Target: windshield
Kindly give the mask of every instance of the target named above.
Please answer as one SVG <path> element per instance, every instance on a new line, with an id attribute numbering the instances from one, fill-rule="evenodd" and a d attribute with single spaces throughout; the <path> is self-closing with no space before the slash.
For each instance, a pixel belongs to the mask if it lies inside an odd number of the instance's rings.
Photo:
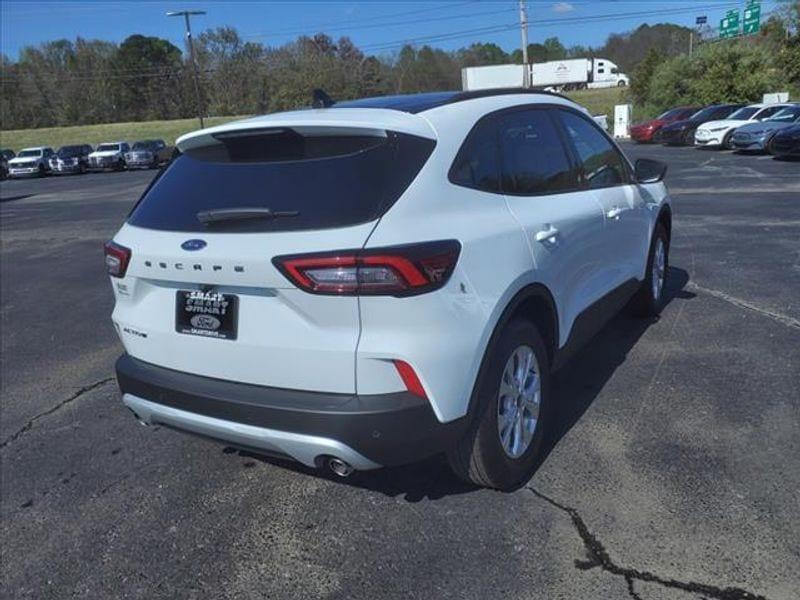
<path id="1" fill-rule="evenodd" d="M 656 120 L 671 120 L 679 118 L 686 113 L 687 109 L 683 108 L 675 108 L 667 111 L 658 116 Z"/>
<path id="2" fill-rule="evenodd" d="M 137 142 L 133 144 L 132 150 L 137 151 L 145 151 L 154 150 L 157 142 L 151 141 L 140 141 L 142 142 Z"/>
<path id="3" fill-rule="evenodd" d="M 434 140 L 387 131 L 385 136 L 363 135 L 301 135 L 290 128 L 244 134 L 236 132 L 220 143 L 191 150 L 177 157 L 149 189 L 131 213 L 129 224 L 154 229 L 191 232 L 204 231 L 279 231 L 318 229 L 348 226 L 371 221 L 382 215 L 402 194 L 425 163 L 435 144 Z M 198 212 L 231 209 L 263 210 L 268 208 L 272 212 L 296 212 L 292 217 L 253 219 L 205 224 L 198 218 Z"/>
<path id="4" fill-rule="evenodd" d="M 709 106 L 698 111 L 689 117 L 689 119 L 695 120 L 695 119 L 699 120 L 711 117 L 719 107 L 715 106 Z"/>
<path id="5" fill-rule="evenodd" d="M 16 156 L 19 158 L 34 157 L 38 157 L 42 156 L 42 150 L 23 150 Z"/>
<path id="6" fill-rule="evenodd" d="M 775 121 L 780 122 L 792 122 L 799 118 L 800 118 L 800 106 L 794 106 L 792 107 L 788 107 L 781 110 L 766 120 L 771 122 Z"/>
<path id="7" fill-rule="evenodd" d="M 65 146 L 58 149 L 57 156 L 61 158 L 73 157 L 81 155 L 82 151 L 82 146 Z"/>
<path id="8" fill-rule="evenodd" d="M 114 152 L 119 151 L 119 144 L 102 144 L 97 147 L 96 152 Z"/>
<path id="9" fill-rule="evenodd" d="M 747 120 L 751 118 L 756 112 L 761 109 L 758 107 L 743 107 L 732 113 L 728 118 L 732 120 Z"/>

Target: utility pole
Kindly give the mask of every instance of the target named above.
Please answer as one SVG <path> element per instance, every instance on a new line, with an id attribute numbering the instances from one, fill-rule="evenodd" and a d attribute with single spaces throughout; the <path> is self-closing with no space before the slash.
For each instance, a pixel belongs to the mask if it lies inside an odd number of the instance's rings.
<path id="1" fill-rule="evenodd" d="M 519 13 L 521 32 L 522 55 L 523 59 L 523 86 L 526 88 L 530 87 L 530 75 L 528 59 L 528 24 L 526 10 L 525 0 L 519 0 Z"/>
<path id="2" fill-rule="evenodd" d="M 690 30 L 689 35 L 689 55 L 691 58 L 693 51 L 693 30 Z"/>
<path id="3" fill-rule="evenodd" d="M 196 109 L 201 129 L 204 128 L 203 106 L 201 98 L 198 69 L 196 64 L 191 31 L 190 16 L 197 15 L 205 15 L 206 11 L 193 11 L 188 10 L 184 11 L 175 11 L 167 12 L 165 16 L 172 17 L 183 16 L 185 20 L 186 38 L 190 59 L 192 65 L 196 102 Z"/>

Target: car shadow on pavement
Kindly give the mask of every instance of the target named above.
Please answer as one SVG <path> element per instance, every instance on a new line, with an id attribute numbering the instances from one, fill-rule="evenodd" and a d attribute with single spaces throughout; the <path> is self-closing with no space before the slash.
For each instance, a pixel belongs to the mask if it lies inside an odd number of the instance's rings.
<path id="1" fill-rule="evenodd" d="M 630 316 L 624 311 L 611 321 L 554 376 L 556 413 L 554 424 L 545 440 L 536 469 L 542 465 L 552 451 L 589 408 L 618 367 L 625 362 L 627 355 L 647 329 L 659 319 L 643 319 Z M 305 475 L 326 479 L 351 486 L 378 492 L 391 497 L 400 497 L 409 502 L 418 502 L 425 499 L 433 500 L 474 491 L 481 488 L 462 481 L 451 472 L 444 457 L 438 456 L 414 464 L 364 472 L 355 472 L 347 478 L 338 477 L 325 469 L 315 469 L 296 463 L 226 447 L 224 453 L 237 453 L 248 460 L 243 465 L 250 468 L 258 461 L 276 465 Z M 669 304 L 676 299 L 688 301 L 696 295 L 685 290 L 690 277 L 682 268 L 670 267 L 665 288 L 665 303 Z"/>
<path id="2" fill-rule="evenodd" d="M 32 196 L 35 194 L 23 194 L 11 196 L 5 196 L 0 193 L 0 202 L 9 202 L 24 199 Z"/>

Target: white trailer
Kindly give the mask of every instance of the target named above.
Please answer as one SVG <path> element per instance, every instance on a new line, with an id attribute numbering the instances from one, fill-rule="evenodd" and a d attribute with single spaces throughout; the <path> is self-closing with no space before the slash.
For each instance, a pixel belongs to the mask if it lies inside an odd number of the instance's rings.
<path id="1" fill-rule="evenodd" d="M 529 68 L 531 87 L 561 90 L 614 87 L 630 85 L 628 76 L 620 72 L 616 64 L 605 58 L 583 58 L 532 64 Z M 524 83 L 524 67 L 520 65 L 497 65 L 482 67 L 470 67 L 462 69 L 462 84 L 464 90 L 473 90 L 503 87 L 522 87 Z"/>

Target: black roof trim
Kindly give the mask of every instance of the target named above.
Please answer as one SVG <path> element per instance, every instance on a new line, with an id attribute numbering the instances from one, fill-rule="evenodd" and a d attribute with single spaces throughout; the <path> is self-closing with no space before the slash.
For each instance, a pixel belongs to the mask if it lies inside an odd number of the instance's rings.
<path id="1" fill-rule="evenodd" d="M 369 97 L 335 103 L 331 108 L 379 108 L 390 109 L 415 114 L 453 103 L 487 97 L 507 95 L 532 94 L 547 95 L 569 100 L 569 98 L 559 93 L 529 88 L 494 88 L 480 90 L 462 91 L 428 92 L 424 93 Z"/>
<path id="2" fill-rule="evenodd" d="M 560 93 L 532 88 L 515 88 L 497 88 L 459 92 L 451 99 L 451 103 L 479 98 L 505 95 L 526 94 L 532 94 L 547 95 L 557 97 L 571 101 L 571 99 Z"/>

